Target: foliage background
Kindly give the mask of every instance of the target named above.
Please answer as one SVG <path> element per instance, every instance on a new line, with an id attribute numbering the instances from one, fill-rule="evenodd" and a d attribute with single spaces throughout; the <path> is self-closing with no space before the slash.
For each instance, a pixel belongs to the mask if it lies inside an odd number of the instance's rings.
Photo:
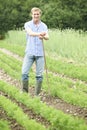
<path id="1" fill-rule="evenodd" d="M 27 1 L 21 0 L 0 0 L 0 34 L 3 34 L 9 30 L 14 29 L 23 28 L 24 23 L 29 20 L 31 19 L 30 14 L 29 14 L 32 7 L 36 6 L 37 7 L 41 8 L 42 12 L 43 12 L 42 19 L 48 26 L 50 28 L 60 28 L 62 30 L 67 28 L 80 29 L 84 30 L 85 32 L 87 29 L 87 0 L 52 0 L 25 0 Z"/>

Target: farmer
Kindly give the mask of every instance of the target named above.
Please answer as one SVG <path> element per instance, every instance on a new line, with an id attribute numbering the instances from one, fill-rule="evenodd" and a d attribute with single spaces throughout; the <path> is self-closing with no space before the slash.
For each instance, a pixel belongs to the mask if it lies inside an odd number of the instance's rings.
<path id="1" fill-rule="evenodd" d="M 27 38 L 26 36 L 27 42 L 25 53 L 25 55 L 22 68 L 22 91 L 28 92 L 29 77 L 30 69 L 33 63 L 35 62 L 36 66 L 36 82 L 35 91 L 35 95 L 38 95 L 40 92 L 42 84 L 43 78 L 44 64 L 44 60 L 43 43 L 43 39 L 47 40 L 49 39 L 47 25 L 40 20 L 41 15 L 42 13 L 40 9 L 36 7 L 35 7 L 31 9 L 32 20 L 25 23 L 24 27 L 26 32 Z"/>

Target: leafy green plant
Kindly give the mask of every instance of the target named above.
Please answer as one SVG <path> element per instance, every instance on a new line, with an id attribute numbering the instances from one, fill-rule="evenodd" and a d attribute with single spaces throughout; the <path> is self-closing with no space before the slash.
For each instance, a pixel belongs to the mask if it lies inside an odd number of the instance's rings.
<path id="1" fill-rule="evenodd" d="M 11 130 L 9 124 L 10 123 L 5 120 L 1 120 L 0 118 L 0 130 Z"/>
<path id="2" fill-rule="evenodd" d="M 46 128 L 40 124 L 38 123 L 34 120 L 29 119 L 27 115 L 24 114 L 26 113 L 23 113 L 22 109 L 17 106 L 16 104 L 11 102 L 10 100 L 3 96 L 0 96 L 0 106 L 7 112 L 8 116 L 9 116 L 16 120 L 21 126 L 25 127 L 26 130 L 32 129 L 31 130 L 39 129 L 37 130 L 46 130 Z"/>

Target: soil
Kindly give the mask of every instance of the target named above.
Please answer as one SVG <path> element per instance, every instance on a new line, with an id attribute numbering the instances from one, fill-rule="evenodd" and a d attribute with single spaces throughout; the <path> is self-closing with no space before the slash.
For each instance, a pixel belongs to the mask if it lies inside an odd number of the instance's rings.
<path id="1" fill-rule="evenodd" d="M 59 98 L 57 97 L 53 97 L 49 94 L 46 93 L 42 90 L 40 94 L 41 100 L 41 101 L 45 102 L 48 106 L 51 106 L 55 108 L 56 109 L 63 111 L 65 113 L 69 114 L 73 116 L 79 117 L 84 119 L 87 124 L 87 109 L 85 108 L 81 108 L 77 106 L 72 105 L 68 103 L 67 103 Z M 0 80 L 3 80 L 9 83 L 10 84 L 14 85 L 18 88 L 19 86 L 19 90 L 21 85 L 20 81 L 15 80 L 17 79 L 12 79 L 12 77 L 11 77 L 5 72 L 1 69 L 0 70 Z M 32 111 L 27 108 L 22 104 L 21 105 L 23 106 L 21 106 L 25 113 L 28 113 L 29 111 L 29 117 L 31 112 L 31 117 L 32 119 L 36 119 L 47 127 L 48 127 L 49 123 L 50 122 L 48 122 L 44 119 L 38 115 L 34 114 Z M 21 61 L 24 59 L 22 58 L 17 55 L 13 54 L 14 53 L 7 51 L 9 50 L 1 49 L 0 50 L 9 55 L 14 57 L 15 58 L 19 60 L 20 59 Z M 32 87 L 29 87 L 29 92 L 33 98 L 34 95 L 34 89 L 36 88 Z M 3 110 L 0 110 L 0 117 L 4 118 L 3 117 L 3 115 L 6 115 L 5 111 L 4 113 Z M 71 79 L 72 80 L 75 82 L 75 80 Z M 14 122 L 10 121 L 12 122 L 11 124 Z M 14 130 L 16 129 L 11 129 Z M 22 130 L 24 130 L 23 128 Z M 57 77 L 57 74 L 56 75 Z M 4 117 L 5 119 L 5 116 Z"/>

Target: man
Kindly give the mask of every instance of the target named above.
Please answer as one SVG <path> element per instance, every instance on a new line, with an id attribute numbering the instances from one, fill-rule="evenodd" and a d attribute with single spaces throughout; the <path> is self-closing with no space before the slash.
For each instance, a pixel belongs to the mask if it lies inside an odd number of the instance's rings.
<path id="1" fill-rule="evenodd" d="M 43 39 L 48 40 L 49 38 L 48 34 L 48 30 L 46 24 L 41 21 L 40 18 L 42 13 L 40 9 L 36 7 L 35 7 L 31 9 L 32 20 L 28 22 L 26 22 L 24 26 L 27 36 L 27 44 L 26 48 L 25 55 L 22 68 L 22 90 L 28 92 L 28 84 L 30 69 L 32 65 L 34 62 L 35 60 L 36 68 L 36 80 L 35 95 L 38 95 L 40 92 L 42 84 L 43 78 L 44 64 L 44 60 L 43 43 Z"/>

